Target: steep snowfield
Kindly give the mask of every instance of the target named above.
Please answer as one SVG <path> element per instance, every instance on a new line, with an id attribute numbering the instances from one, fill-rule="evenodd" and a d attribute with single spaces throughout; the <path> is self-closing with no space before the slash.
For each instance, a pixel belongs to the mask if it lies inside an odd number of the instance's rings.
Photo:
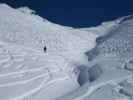
<path id="1" fill-rule="evenodd" d="M 85 61 L 85 59 L 83 60 L 77 56 L 82 55 L 84 59 L 82 52 L 85 52 L 94 47 L 95 43 L 95 40 L 96 36 L 91 33 L 89 33 L 85 31 L 81 31 L 77 29 L 73 30 L 75 29 L 64 27 L 59 25 L 53 24 L 51 22 L 44 20 L 44 21 L 34 15 L 29 14 L 18 11 L 19 10 L 12 9 L 9 7 L 5 5 L 1 5 L 0 10 L 1 14 L 0 12 L 1 31 L 0 38 L 2 41 L 13 43 L 20 45 L 26 46 L 38 51 L 43 52 L 43 47 L 46 46 L 47 48 L 47 52 L 54 55 L 55 54 L 61 55 L 67 59 L 74 60 L 76 60 L 76 62 L 80 62 Z M 67 55 L 69 55 L 69 59 L 68 57 Z M 75 50 L 75 51 L 73 50 L 74 48 Z M 7 16 L 9 17 L 4 17 Z M 74 58 L 76 57 L 77 59 Z M 78 44 L 77 42 L 78 40 Z"/>
<path id="2" fill-rule="evenodd" d="M 70 27 L 63 26 L 52 23 L 45 19 L 44 19 L 37 15 L 35 15 L 33 11 L 26 7 L 14 9 L 5 4 L 0 4 L 0 100 L 59 100 L 103 100 L 107 98 L 111 98 L 108 100 L 129 100 L 132 96 L 132 85 L 124 85 L 127 83 L 124 81 L 128 81 L 128 84 L 132 84 L 131 77 L 132 79 L 132 47 L 133 43 L 132 38 L 132 34 L 133 22 L 132 17 L 127 17 L 118 19 L 118 20 L 106 22 L 96 27 L 77 29 Z M 131 90 L 127 91 L 129 87 Z M 114 93 L 115 95 L 111 94 Z"/>
<path id="3" fill-rule="evenodd" d="M 0 97 L 3 100 L 42 100 L 46 99 L 47 100 L 53 100 L 56 98 L 74 90 L 80 86 L 77 81 L 77 77 L 78 71 L 76 68 L 77 65 L 82 64 L 87 64 L 87 56 L 83 53 L 89 50 L 95 46 L 95 42 L 96 36 L 91 33 L 86 32 L 75 29 L 54 24 L 48 21 L 43 19 L 39 16 L 30 14 L 30 12 L 25 12 L 29 9 L 23 9 L 16 10 L 4 4 L 0 4 L 0 8 L 0 60 L 1 58 L 0 65 Z M 48 48 L 44 53 L 44 47 Z M 82 36 L 83 33 L 87 36 Z"/>
<path id="4" fill-rule="evenodd" d="M 78 89 L 73 92 L 58 99 L 59 100 L 132 100 L 133 96 L 133 79 L 132 81 L 133 76 L 132 71 L 133 65 L 132 61 L 133 51 L 133 30 L 132 32 L 133 24 L 133 19 L 132 15 L 130 16 L 124 17 L 117 20 L 118 22 L 119 20 L 119 25 L 114 29 L 109 32 L 103 36 L 97 38 L 97 46 L 87 53 L 87 54 L 89 58 L 89 67 L 91 68 L 86 69 L 88 73 L 88 81 L 87 81 Z M 87 75 L 82 73 L 82 79 L 84 75 L 85 78 Z M 93 29 L 82 29 L 87 31 Z M 112 87 L 108 87 L 108 85 L 115 85 Z M 115 91 L 113 92 L 107 92 L 109 91 Z M 93 30 L 95 29 L 94 27 Z"/>

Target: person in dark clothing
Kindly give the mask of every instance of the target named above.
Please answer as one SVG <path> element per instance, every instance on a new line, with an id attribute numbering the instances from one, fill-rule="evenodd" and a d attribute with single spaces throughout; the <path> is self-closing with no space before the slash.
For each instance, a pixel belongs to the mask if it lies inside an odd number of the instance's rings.
<path id="1" fill-rule="evenodd" d="M 43 50 L 46 54 L 47 49 L 45 40 L 40 40 L 42 41 L 42 45 L 44 45 Z"/>
<path id="2" fill-rule="evenodd" d="M 47 51 L 47 47 L 45 45 L 43 49 L 45 53 Z"/>

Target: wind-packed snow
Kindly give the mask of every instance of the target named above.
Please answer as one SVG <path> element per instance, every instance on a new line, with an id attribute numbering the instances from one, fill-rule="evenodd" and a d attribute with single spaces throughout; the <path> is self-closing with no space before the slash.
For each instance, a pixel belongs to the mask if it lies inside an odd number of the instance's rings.
<path id="1" fill-rule="evenodd" d="M 113 21 L 105 22 L 100 25 L 95 27 L 85 28 L 74 28 L 55 24 L 35 14 L 35 12 L 27 7 L 23 7 L 15 9 L 5 4 L 0 4 L 0 100 L 105 100 L 130 100 L 133 96 L 132 70 L 132 54 L 133 40 L 132 42 L 133 32 L 132 30 L 133 26 L 133 20 L 132 16 L 123 17 Z"/>

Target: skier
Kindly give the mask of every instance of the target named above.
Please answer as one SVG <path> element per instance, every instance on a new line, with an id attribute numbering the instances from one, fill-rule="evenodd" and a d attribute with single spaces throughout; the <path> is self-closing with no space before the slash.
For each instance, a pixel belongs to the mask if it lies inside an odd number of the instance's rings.
<path id="1" fill-rule="evenodd" d="M 47 51 L 47 47 L 45 45 L 43 49 L 45 53 Z"/>

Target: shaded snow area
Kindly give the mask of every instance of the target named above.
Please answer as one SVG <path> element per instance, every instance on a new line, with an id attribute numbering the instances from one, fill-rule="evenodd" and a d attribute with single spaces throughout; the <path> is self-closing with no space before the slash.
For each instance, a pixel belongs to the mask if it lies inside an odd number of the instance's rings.
<path id="1" fill-rule="evenodd" d="M 27 7 L 23 7 L 15 9 L 5 4 L 0 4 L 0 100 L 133 100 L 133 57 L 133 17 L 132 15 L 116 19 L 117 20 L 105 22 L 100 25 L 95 27 L 85 28 L 74 28 L 55 24 L 35 14 L 35 12 Z"/>

